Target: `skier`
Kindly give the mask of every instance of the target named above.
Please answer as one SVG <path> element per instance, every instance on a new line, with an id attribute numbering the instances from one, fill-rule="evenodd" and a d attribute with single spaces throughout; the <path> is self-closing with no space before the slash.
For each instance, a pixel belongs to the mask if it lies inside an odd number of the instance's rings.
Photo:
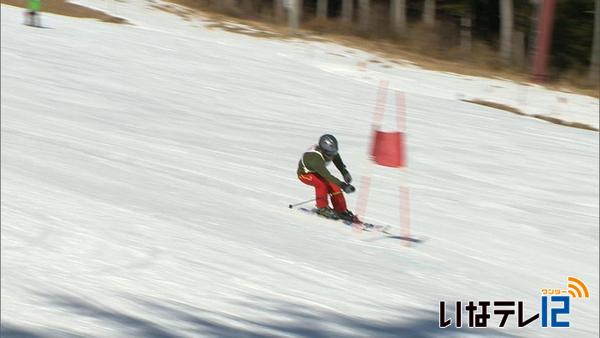
<path id="1" fill-rule="evenodd" d="M 40 16 L 39 12 L 41 8 L 41 0 L 28 0 L 27 3 L 28 11 L 26 11 L 25 16 L 25 24 L 28 25 L 35 27 L 41 27 L 40 20 Z"/>
<path id="2" fill-rule="evenodd" d="M 334 219 L 342 219 L 353 222 L 359 222 L 358 218 L 350 211 L 346 208 L 346 203 L 343 192 L 350 193 L 355 192 L 355 187 L 351 185 L 352 178 L 345 166 L 338 152 L 338 143 L 335 137 L 329 134 L 325 134 L 320 137 L 318 144 L 313 146 L 309 151 L 305 152 L 299 162 L 297 173 L 299 180 L 305 184 L 313 186 L 315 189 L 317 209 L 317 214 L 324 217 Z M 343 176 L 344 183 L 330 173 L 325 167 L 332 162 Z M 328 197 L 330 193 L 333 209 L 329 208 Z"/>

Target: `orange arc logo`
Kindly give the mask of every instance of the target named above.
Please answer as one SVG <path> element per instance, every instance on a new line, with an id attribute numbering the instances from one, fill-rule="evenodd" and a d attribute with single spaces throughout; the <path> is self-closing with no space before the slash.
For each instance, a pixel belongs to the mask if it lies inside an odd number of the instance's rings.
<path id="1" fill-rule="evenodd" d="M 589 298 L 589 292 L 587 287 L 582 281 L 577 278 L 568 276 L 568 293 L 574 298 Z"/>

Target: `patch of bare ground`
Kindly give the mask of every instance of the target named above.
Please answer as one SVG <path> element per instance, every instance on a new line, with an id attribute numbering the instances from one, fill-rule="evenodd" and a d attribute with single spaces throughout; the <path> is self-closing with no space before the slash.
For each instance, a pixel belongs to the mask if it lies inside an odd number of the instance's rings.
<path id="1" fill-rule="evenodd" d="M 327 41 L 319 37 L 315 34 L 304 30 L 293 36 L 289 34 L 289 28 L 283 25 L 272 22 L 272 20 L 266 17 L 248 18 L 240 17 L 239 13 L 230 13 L 230 15 L 213 10 L 210 5 L 203 4 L 194 0 L 166 0 L 169 2 L 190 8 L 206 23 L 205 27 L 209 29 L 220 29 L 231 32 L 261 38 L 268 38 L 285 40 L 295 38 L 311 41 Z"/>
<path id="2" fill-rule="evenodd" d="M 71 3 L 65 0 L 43 0 L 41 12 L 45 12 L 67 16 L 82 18 L 90 18 L 99 20 L 105 22 L 120 24 L 130 24 L 127 20 L 123 18 L 113 16 L 107 13 L 83 6 Z M 27 4 L 26 0 L 0 0 L 1 3 L 17 7 L 27 8 Z"/>
<path id="3" fill-rule="evenodd" d="M 265 38 L 288 39 L 293 37 L 311 41 L 331 42 L 373 53 L 394 63 L 404 65 L 409 64 L 431 70 L 466 75 L 510 80 L 526 85 L 531 83 L 531 76 L 522 69 L 509 69 L 502 67 L 498 60 L 497 52 L 484 43 L 473 42 L 471 51 L 466 53 L 458 48 L 440 48 L 440 39 L 431 31 L 418 26 L 414 27 L 408 37 L 402 38 L 393 37 L 385 32 L 360 33 L 355 26 L 348 25 L 334 19 L 328 20 L 313 19 L 302 23 L 302 29 L 294 36 L 290 36 L 287 25 L 273 22 L 270 13 L 249 18 L 238 12 L 224 13 L 216 11 L 213 7 L 194 0 L 168 0 L 172 2 L 199 11 L 199 15 L 210 20 L 209 28 L 220 28 L 231 32 Z M 550 89 L 600 98 L 600 87 L 586 84 L 581 74 L 566 74 L 562 77 L 543 86 Z"/>
<path id="4" fill-rule="evenodd" d="M 530 115 L 524 113 L 518 109 L 514 107 L 507 105 L 490 101 L 482 100 L 474 99 L 476 100 L 461 100 L 467 102 L 482 105 L 490 107 L 497 109 L 503 110 L 519 115 L 531 117 L 539 119 L 556 124 L 570 127 L 599 132 L 599 129 L 589 125 L 582 123 L 565 121 L 565 120 L 553 117 L 536 114 Z"/>
<path id="5" fill-rule="evenodd" d="M 154 0 L 150 0 L 151 7 L 173 14 L 177 15 L 181 17 L 186 21 L 190 21 L 191 17 L 195 14 L 195 11 L 188 7 L 179 5 L 174 3 L 168 3 L 162 2 L 160 3 Z"/>

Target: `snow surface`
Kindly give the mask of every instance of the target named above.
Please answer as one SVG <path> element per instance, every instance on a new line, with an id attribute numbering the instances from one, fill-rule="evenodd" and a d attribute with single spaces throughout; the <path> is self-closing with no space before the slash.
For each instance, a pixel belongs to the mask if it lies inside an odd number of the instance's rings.
<path id="1" fill-rule="evenodd" d="M 455 93 L 476 96 L 491 81 L 400 67 L 361 70 L 355 64 L 373 56 L 333 44 L 262 39 L 202 28 L 202 20 L 185 21 L 140 1 L 115 2 L 77 1 L 127 18 L 134 25 L 118 25 L 46 14 L 41 18 L 48 30 L 22 26 L 22 9 L 1 5 L 1 33 L 1 186 L 1 304 L 2 336 L 52 337 L 341 336 L 371 337 L 470 336 L 598 337 L 599 145 L 597 132 L 570 128 L 456 100 Z M 393 225 L 400 234 L 398 186 L 411 187 L 411 235 L 425 241 L 407 246 L 405 241 L 355 233 L 345 226 L 288 209 L 287 204 L 312 198 L 312 190 L 298 181 L 295 172 L 299 155 L 325 131 L 338 135 L 343 157 L 358 184 L 362 175 L 373 174 L 367 219 Z M 540 287 L 565 288 L 567 276 L 577 276 L 589 286 L 591 299 L 573 300 L 570 329 L 541 329 L 538 322 L 520 330 L 512 318 L 507 329 L 438 329 L 439 300 L 523 300 L 527 315 L 539 312 Z M 383 79 L 407 93 L 409 170 L 370 169 L 366 156 L 377 85 Z M 597 100 L 571 95 L 564 106 L 581 116 L 597 116 Z M 546 97 L 567 95 L 531 87 L 529 102 L 545 103 Z M 507 99 L 521 87 L 503 81 L 504 90 L 489 92 L 490 98 Z M 347 196 L 351 207 L 356 206 L 356 194 Z"/>

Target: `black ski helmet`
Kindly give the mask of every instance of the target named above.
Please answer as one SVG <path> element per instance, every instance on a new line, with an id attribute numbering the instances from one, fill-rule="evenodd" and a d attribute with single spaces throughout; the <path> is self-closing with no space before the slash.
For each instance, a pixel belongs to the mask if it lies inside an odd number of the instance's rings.
<path id="1" fill-rule="evenodd" d="M 338 152 L 338 143 L 336 139 L 333 135 L 327 134 L 320 136 L 320 138 L 318 144 L 319 148 L 329 157 L 331 157 L 335 156 Z"/>

